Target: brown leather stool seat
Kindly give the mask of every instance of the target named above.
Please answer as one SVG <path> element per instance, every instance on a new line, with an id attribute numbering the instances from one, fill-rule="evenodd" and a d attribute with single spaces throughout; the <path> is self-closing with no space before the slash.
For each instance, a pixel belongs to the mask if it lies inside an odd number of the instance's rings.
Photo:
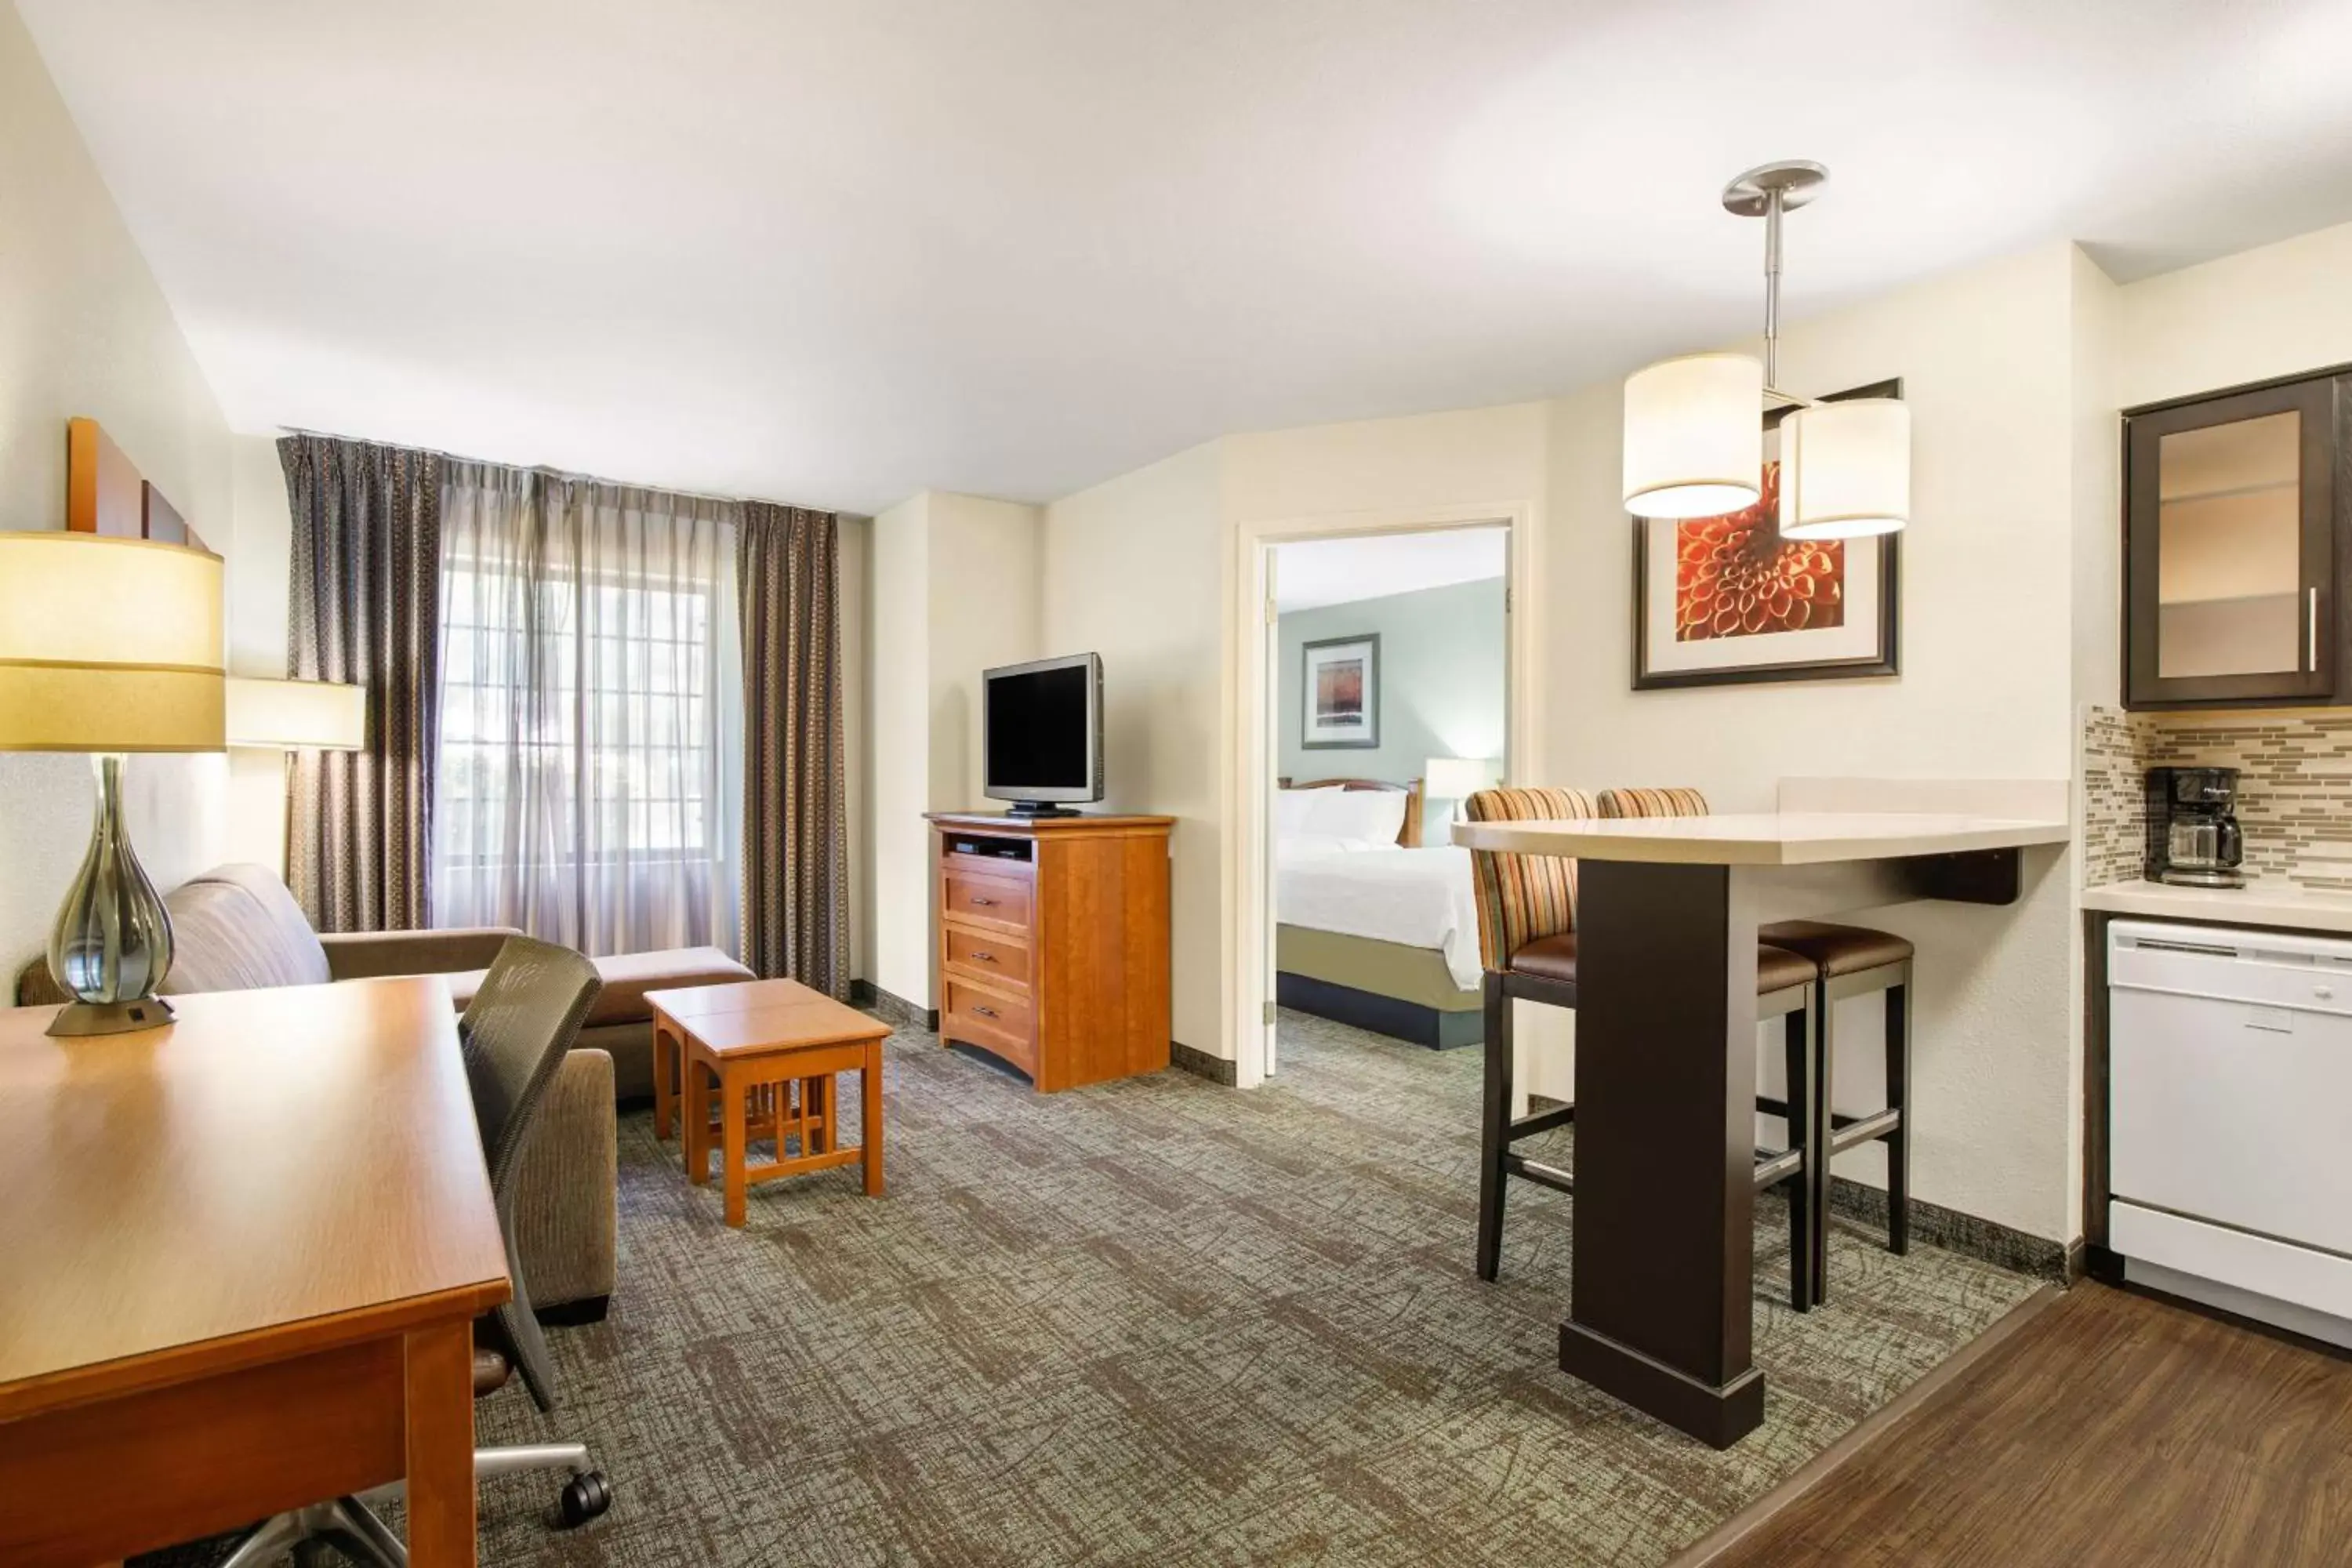
<path id="1" fill-rule="evenodd" d="M 1801 920 L 1779 922 L 1759 929 L 1759 940 L 1799 954 L 1816 966 L 1823 977 L 1844 975 L 1909 960 L 1915 956 L 1914 943 L 1899 936 L 1873 929 L 1821 921 Z"/>
<path id="2" fill-rule="evenodd" d="M 1577 940 L 1574 932 L 1565 932 L 1528 942 L 1510 955 L 1508 968 L 1515 972 L 1573 985 L 1577 979 Z"/>
<path id="3" fill-rule="evenodd" d="M 1577 938 L 1575 932 L 1564 932 L 1528 942 L 1510 956 L 1509 967 L 1512 972 L 1572 985 L 1577 982 Z M 1758 951 L 1758 992 L 1759 995 L 1812 983 L 1823 960 L 1784 945 L 1759 944 Z M 1821 931 L 1853 931 L 1861 936 L 1883 937 L 1885 933 L 1864 931 L 1858 928 L 1821 926 Z M 1791 926 L 1813 926 L 1815 922 L 1790 922 Z M 1907 955 L 1909 943 L 1902 943 Z"/>

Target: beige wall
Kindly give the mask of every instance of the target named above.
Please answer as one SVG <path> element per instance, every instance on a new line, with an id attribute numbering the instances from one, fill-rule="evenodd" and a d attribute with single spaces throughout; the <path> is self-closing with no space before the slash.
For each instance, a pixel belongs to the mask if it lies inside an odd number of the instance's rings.
<path id="1" fill-rule="evenodd" d="M 983 669 L 1041 657 L 1040 541 L 1044 512 L 1035 506 L 935 491 L 929 511 L 930 809 L 985 810 L 982 715 Z"/>
<path id="2" fill-rule="evenodd" d="M 867 974 L 881 990 L 922 1007 L 934 1005 L 932 964 L 933 880 L 927 810 L 981 809 L 980 671 L 1037 656 L 1041 509 L 947 492 L 925 491 L 880 513 L 874 521 L 870 597 L 873 647 L 871 713 L 873 964 Z"/>
<path id="3" fill-rule="evenodd" d="M 870 978 L 880 990 L 928 1007 L 931 990 L 929 928 L 930 879 L 922 813 L 929 808 L 929 493 L 924 493 L 887 510 L 873 519 L 870 598 L 874 648 L 871 710 L 872 845 L 876 934 Z"/>
<path id="4" fill-rule="evenodd" d="M 2346 224 L 2137 282 L 2119 289 L 2115 326 L 2113 399 L 2126 407 L 2352 362 L 2352 224 Z"/>
<path id="5" fill-rule="evenodd" d="M 236 550 L 229 577 L 229 668 L 233 674 L 278 679 L 287 675 L 291 519 L 274 436 L 239 435 L 232 437 L 232 483 Z M 284 752 L 239 748 L 229 752 L 229 822 L 225 858 L 257 863 L 283 875 L 286 796 Z"/>
<path id="6" fill-rule="evenodd" d="M 1172 1037 L 1195 1048 L 1231 1057 L 1226 1021 L 1234 968 L 1226 909 L 1224 828 L 1232 742 L 1226 691 L 1228 589 L 1217 447 L 1204 445 L 1054 503 L 1045 510 L 1042 563 L 1042 647 L 1054 655 L 1097 651 L 1104 663 L 1106 809 L 1176 816 L 1171 840 Z"/>
<path id="7" fill-rule="evenodd" d="M 213 395 L 14 10 L 0 5 L 0 190 L 7 194 L 0 244 L 0 529 L 56 529 L 64 526 L 66 420 L 79 414 L 96 418 L 236 572 L 228 433 Z M 0 753 L 0 969 L 11 987 L 17 968 L 37 954 L 89 840 L 93 796 L 89 763 L 81 757 Z M 227 835 L 228 764 L 222 756 L 133 758 L 125 773 L 131 836 L 150 876 L 167 888 L 221 858 Z"/>

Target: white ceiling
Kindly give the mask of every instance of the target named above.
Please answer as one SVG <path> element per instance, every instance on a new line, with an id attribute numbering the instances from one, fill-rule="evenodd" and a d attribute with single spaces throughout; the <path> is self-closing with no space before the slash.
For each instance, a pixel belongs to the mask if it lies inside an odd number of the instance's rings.
<path id="1" fill-rule="evenodd" d="M 1501 528 L 1464 528 L 1434 531 L 1367 536 L 1284 544 L 1276 547 L 1276 595 L 1278 613 L 1287 613 L 1423 589 L 1501 577 L 1506 574 L 1507 531 Z"/>
<path id="2" fill-rule="evenodd" d="M 2048 237 L 2075 237 L 2126 277 L 2352 217 L 2352 5 L 2334 0 L 16 0 L 235 425 L 310 426 L 667 483 L 866 510 L 928 485 L 1026 500 L 1054 497 L 1227 431 L 1504 401 L 1557 392 L 1755 327 L 1760 233 L 1716 204 L 1727 176 L 1767 158 L 1810 156 L 1834 171 L 1826 199 L 1790 222 L 1787 300 L 1791 316 Z"/>

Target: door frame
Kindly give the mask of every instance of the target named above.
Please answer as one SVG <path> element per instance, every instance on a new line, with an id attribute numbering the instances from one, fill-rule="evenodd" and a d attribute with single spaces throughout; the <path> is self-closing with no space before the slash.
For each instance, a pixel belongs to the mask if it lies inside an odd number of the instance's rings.
<path id="1" fill-rule="evenodd" d="M 1507 530 L 1505 680 L 1507 783 L 1543 776 L 1540 739 L 1542 606 L 1537 591 L 1539 544 L 1534 502 L 1518 501 L 1330 513 L 1238 522 L 1234 531 L 1234 661 L 1235 669 L 1235 765 L 1229 790 L 1230 834 L 1224 879 L 1229 894 L 1230 967 L 1236 1087 L 1255 1088 L 1266 1079 L 1272 1034 L 1267 1010 L 1274 998 L 1276 921 L 1272 917 L 1272 838 L 1268 831 L 1278 756 L 1276 650 L 1278 633 L 1271 594 L 1274 546 L 1313 541 L 1498 526 Z"/>

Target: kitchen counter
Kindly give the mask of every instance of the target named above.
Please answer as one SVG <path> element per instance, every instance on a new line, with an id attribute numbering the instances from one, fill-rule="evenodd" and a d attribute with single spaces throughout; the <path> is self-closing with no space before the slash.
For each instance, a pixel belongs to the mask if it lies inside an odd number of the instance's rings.
<path id="1" fill-rule="evenodd" d="M 2207 924 L 2259 926 L 2352 934 L 2352 893 L 2310 890 L 2288 881 L 2271 879 L 2252 882 L 2242 889 L 2225 889 L 2181 887 L 2140 880 L 2107 884 L 2084 890 L 2082 902 L 2085 910 L 2106 913 L 2199 921 Z"/>

